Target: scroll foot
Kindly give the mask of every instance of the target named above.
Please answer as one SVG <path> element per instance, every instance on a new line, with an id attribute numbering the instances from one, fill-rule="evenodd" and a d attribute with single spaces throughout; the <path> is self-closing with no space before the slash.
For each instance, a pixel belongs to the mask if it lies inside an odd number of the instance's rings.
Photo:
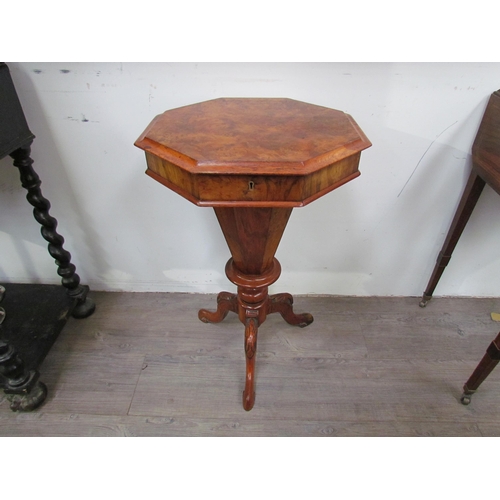
<path id="1" fill-rule="evenodd" d="M 201 321 L 205 323 L 217 323 L 222 321 L 227 315 L 229 311 L 237 313 L 238 309 L 237 296 L 229 292 L 219 292 L 217 299 L 217 310 L 213 312 L 203 309 L 199 310 L 198 316 Z"/>
<path id="2" fill-rule="evenodd" d="M 269 307 L 268 314 L 272 313 L 279 312 L 286 322 L 292 325 L 298 326 L 304 328 L 313 322 L 313 317 L 310 313 L 296 314 L 293 311 L 293 298 L 291 294 L 285 293 L 269 296 Z"/>
<path id="3" fill-rule="evenodd" d="M 257 339 L 258 323 L 256 318 L 248 318 L 245 327 L 245 343 L 246 365 L 246 373 L 245 388 L 243 392 L 243 408 L 247 411 L 249 411 L 253 408 L 255 400 L 255 359 L 257 343 Z"/>

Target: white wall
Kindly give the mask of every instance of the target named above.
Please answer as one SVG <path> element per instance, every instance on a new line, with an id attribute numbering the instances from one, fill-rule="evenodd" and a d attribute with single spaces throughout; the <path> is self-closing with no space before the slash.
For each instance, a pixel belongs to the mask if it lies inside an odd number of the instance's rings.
<path id="1" fill-rule="evenodd" d="M 218 97 L 287 97 L 342 110 L 352 115 L 374 145 L 361 154 L 360 177 L 306 207 L 294 210 L 277 254 L 284 271 L 272 290 L 299 294 L 382 295 L 421 295 L 426 285 L 470 171 L 470 149 L 490 93 L 500 88 L 500 64 L 494 63 L 303 63 L 217 63 L 8 63 L 35 140 L 31 152 L 41 179 L 43 193 L 52 203 L 51 215 L 55 216 L 82 281 L 99 290 L 211 292 L 234 288 L 223 273 L 229 253 L 212 209 L 197 207 L 146 176 L 144 153 L 132 145 L 154 116 L 165 110 Z M 49 255 L 9 157 L 0 161 L 0 281 L 60 283 L 53 260 Z M 434 295 L 493 296 L 500 295 L 500 198 L 487 186 Z"/>

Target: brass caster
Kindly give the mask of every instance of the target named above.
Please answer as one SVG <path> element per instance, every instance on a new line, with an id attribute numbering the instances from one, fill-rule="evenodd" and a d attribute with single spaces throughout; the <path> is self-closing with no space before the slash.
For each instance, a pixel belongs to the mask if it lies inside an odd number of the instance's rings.
<path id="1" fill-rule="evenodd" d="M 421 308 L 425 308 L 428 303 L 432 298 L 432 296 L 430 296 L 423 294 L 422 298 L 419 304 L 419 305 Z"/>
<path id="2" fill-rule="evenodd" d="M 471 401 L 471 394 L 469 394 L 463 393 L 460 399 L 460 400 L 463 405 L 469 405 Z"/>

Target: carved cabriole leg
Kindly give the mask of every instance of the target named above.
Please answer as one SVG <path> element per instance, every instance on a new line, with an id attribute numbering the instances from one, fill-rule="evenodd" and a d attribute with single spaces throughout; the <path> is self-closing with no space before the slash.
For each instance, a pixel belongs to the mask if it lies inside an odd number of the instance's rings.
<path id="1" fill-rule="evenodd" d="M 238 304 L 238 315 L 240 320 L 245 326 L 244 344 L 246 364 L 245 387 L 243 393 L 243 407 L 247 412 L 253 408 L 255 400 L 255 370 L 258 327 L 265 321 L 269 308 L 268 286 L 277 280 L 281 271 L 281 267 L 275 258 L 269 270 L 259 276 L 243 274 L 231 258 L 226 265 L 226 274 L 231 281 L 238 286 L 237 300 Z"/>
<path id="2" fill-rule="evenodd" d="M 246 319 L 245 330 L 245 337 L 244 344 L 246 360 L 246 370 L 245 387 L 243 393 L 243 407 L 247 412 L 253 408 L 255 400 L 255 363 L 257 343 L 258 323 L 257 318 L 250 317 Z"/>
<path id="3" fill-rule="evenodd" d="M 268 306 L 268 314 L 279 312 L 286 322 L 291 325 L 302 327 L 307 326 L 313 322 L 313 318 L 311 314 L 308 313 L 298 314 L 293 313 L 293 296 L 287 293 L 281 293 L 269 297 Z"/>
<path id="4" fill-rule="evenodd" d="M 71 254 L 63 248 L 64 238 L 56 232 L 57 220 L 49 214 L 50 202 L 43 196 L 40 188 L 41 182 L 38 176 L 32 167 L 33 161 L 30 157 L 30 147 L 26 146 L 15 151 L 10 155 L 14 160 L 14 166 L 18 167 L 22 185 L 28 192 L 26 197 L 28 201 L 34 208 L 33 213 L 36 220 L 42 225 L 41 232 L 44 239 L 49 242 L 48 249 L 49 253 L 56 261 L 59 275 L 62 279 L 62 284 L 67 290 L 68 295 L 77 301 L 72 313 L 74 318 L 84 318 L 89 316 L 95 311 L 95 305 L 91 299 L 87 297 L 89 290 L 88 286 L 80 284 L 80 278 L 76 272 L 75 266 L 70 262 Z"/>
<path id="5" fill-rule="evenodd" d="M 420 307 L 425 307 L 432 297 L 434 291 L 443 273 L 451 258 L 453 252 L 463 231 L 482 192 L 486 182 L 479 176 L 473 167 L 470 175 L 445 241 L 439 254 L 432 274 L 420 303 Z"/>
<path id="6" fill-rule="evenodd" d="M 32 411 L 41 405 L 46 398 L 47 394 L 47 389 L 45 385 L 38 380 L 39 376 L 39 372 L 35 370 L 26 371 L 24 363 L 13 346 L 0 340 L 0 375 L 3 380 L 3 388 L 8 400 L 10 401 L 10 408 L 14 411 Z"/>
<path id="7" fill-rule="evenodd" d="M 217 309 L 215 312 L 211 312 L 205 309 L 201 309 L 198 314 L 200 320 L 206 323 L 217 323 L 222 321 L 227 315 L 229 311 L 233 312 L 238 313 L 237 295 L 227 292 L 219 292 L 217 299 Z"/>
<path id="8" fill-rule="evenodd" d="M 463 388 L 463 393 L 461 397 L 461 401 L 464 405 L 468 405 L 470 403 L 472 395 L 493 370 L 500 361 L 500 332 L 489 346 L 485 354 L 476 368 L 466 383 Z"/>
<path id="9" fill-rule="evenodd" d="M 36 370 L 26 370 L 25 365 L 14 347 L 0 339 L 0 376 L 1 386 L 7 395 L 7 399 L 11 402 L 10 408 L 14 411 L 30 411 L 38 407 L 45 399 L 47 395 L 47 389 L 45 385 L 38 380 L 39 374 Z M 4 309 L 0 307 L 0 326 L 3 322 L 6 315 Z M 0 303 L 5 295 L 5 288 L 0 285 Z"/>

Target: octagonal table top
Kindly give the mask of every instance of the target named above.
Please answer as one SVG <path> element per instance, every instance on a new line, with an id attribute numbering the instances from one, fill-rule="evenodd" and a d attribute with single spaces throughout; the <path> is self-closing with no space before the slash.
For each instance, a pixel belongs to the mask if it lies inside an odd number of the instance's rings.
<path id="1" fill-rule="evenodd" d="M 170 110 L 156 117 L 136 142 L 136 146 L 174 163 L 193 173 L 227 173 L 236 169 L 238 173 L 295 173 L 306 174 L 342 158 L 367 148 L 371 144 L 352 118 L 344 112 L 286 98 L 221 98 Z"/>
<path id="2" fill-rule="evenodd" d="M 220 98 L 166 111 L 154 119 L 134 144 L 145 151 L 148 166 L 147 174 L 187 199 L 200 206 L 303 206 L 321 196 L 358 176 L 358 167 L 361 151 L 372 145 L 352 118 L 344 112 L 295 100 L 282 98 Z"/>

